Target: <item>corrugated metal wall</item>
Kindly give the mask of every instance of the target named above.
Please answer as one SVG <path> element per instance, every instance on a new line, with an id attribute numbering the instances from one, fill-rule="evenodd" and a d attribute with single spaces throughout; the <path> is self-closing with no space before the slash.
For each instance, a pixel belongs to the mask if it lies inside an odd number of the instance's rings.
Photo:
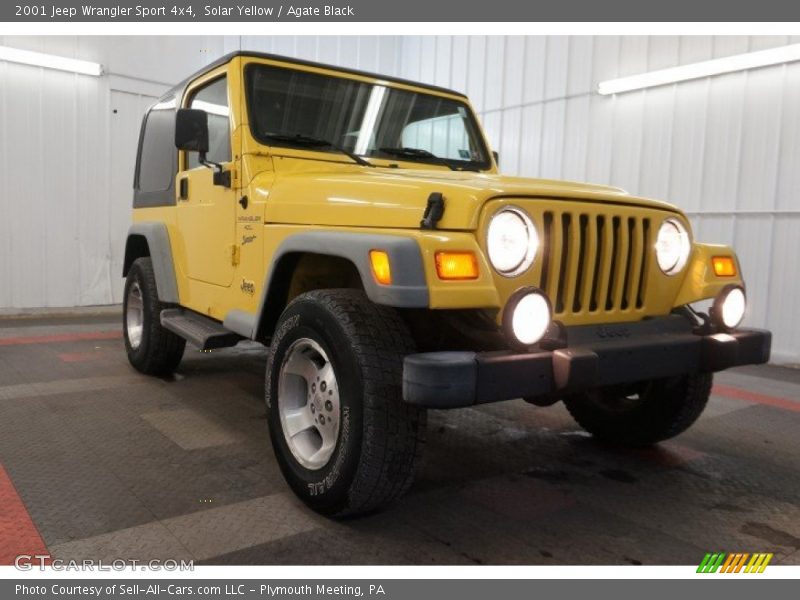
<path id="1" fill-rule="evenodd" d="M 800 363 L 800 322 L 794 306 L 800 287 L 800 63 L 728 75 L 612 97 L 600 97 L 594 91 L 599 80 L 799 41 L 785 37 L 334 37 L 97 37 L 0 37 L 1 44 L 102 62 L 110 74 L 99 79 L 0 62 L 0 308 L 102 304 L 120 301 L 122 246 L 129 219 L 133 153 L 143 106 L 171 84 L 225 52 L 244 47 L 405 76 L 468 91 L 481 115 L 493 146 L 500 151 L 503 171 L 514 174 L 596 181 L 618 185 L 634 193 L 671 200 L 689 211 L 698 240 L 736 244 L 748 280 L 751 305 L 748 323 L 775 330 L 775 360 Z"/>
<path id="2" fill-rule="evenodd" d="M 467 91 L 480 114 L 491 142 L 501 155 L 501 169 L 508 174 L 610 183 L 637 194 L 673 201 L 689 212 L 697 240 L 735 245 L 747 280 L 750 305 L 747 324 L 773 329 L 774 335 L 774 361 L 800 363 L 800 320 L 797 307 L 800 285 L 800 63 L 731 74 L 611 97 L 595 94 L 598 81 L 800 41 L 789 37 L 630 36 L 474 37 L 403 37 L 401 71 L 403 76 Z"/>

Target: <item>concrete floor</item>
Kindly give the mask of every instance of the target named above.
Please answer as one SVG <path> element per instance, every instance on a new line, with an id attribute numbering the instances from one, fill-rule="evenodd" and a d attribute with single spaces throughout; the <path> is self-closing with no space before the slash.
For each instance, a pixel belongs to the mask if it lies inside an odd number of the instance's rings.
<path id="1" fill-rule="evenodd" d="M 773 367 L 744 368 L 718 375 L 709 408 L 690 432 L 650 450 L 631 451 L 599 445 L 577 428 L 562 406 L 539 409 L 518 401 L 456 411 L 430 413 L 425 465 L 408 497 L 378 515 L 341 522 L 328 521 L 309 511 L 291 495 L 280 474 L 267 438 L 262 393 L 265 350 L 252 343 L 204 356 L 189 347 L 178 373 L 171 379 L 151 379 L 132 371 L 126 360 L 117 316 L 0 319 L 0 507 L 0 565 L 18 554 L 39 550 L 61 559 L 189 559 L 212 564 L 698 564 L 707 551 L 775 552 L 774 564 L 800 564 L 800 371 Z"/>

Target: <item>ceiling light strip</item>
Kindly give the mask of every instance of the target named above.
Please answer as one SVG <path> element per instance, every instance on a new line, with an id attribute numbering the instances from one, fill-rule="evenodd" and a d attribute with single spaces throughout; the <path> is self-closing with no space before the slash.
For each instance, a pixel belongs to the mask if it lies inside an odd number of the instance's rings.
<path id="1" fill-rule="evenodd" d="M 0 46 L 0 61 L 4 61 L 71 72 L 99 77 L 103 73 L 102 64 L 54 55 L 18 49 L 4 46 Z"/>
<path id="2" fill-rule="evenodd" d="M 601 82 L 598 87 L 598 93 L 602 95 L 615 94 L 712 76 L 791 62 L 800 60 L 800 44 L 785 46 L 684 65 Z"/>

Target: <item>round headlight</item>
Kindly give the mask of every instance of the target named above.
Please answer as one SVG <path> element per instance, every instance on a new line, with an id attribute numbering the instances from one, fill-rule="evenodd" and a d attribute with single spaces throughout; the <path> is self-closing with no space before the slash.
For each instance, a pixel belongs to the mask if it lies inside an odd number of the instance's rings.
<path id="1" fill-rule="evenodd" d="M 487 248 L 490 261 L 493 267 L 501 274 L 509 277 L 518 275 L 530 267 L 532 263 L 539 246 L 539 240 L 537 232 L 530 218 L 519 209 L 513 207 L 500 210 L 492 218 L 489 225 L 487 235 Z"/>
<path id="2" fill-rule="evenodd" d="M 724 288 L 719 294 L 712 305 L 711 312 L 711 316 L 714 323 L 718 327 L 723 330 L 728 331 L 732 330 L 739 326 L 745 315 L 746 303 L 746 299 L 744 291 L 741 287 L 731 285 Z"/>
<path id="3" fill-rule="evenodd" d="M 663 222 L 658 232 L 656 243 L 656 249 L 657 261 L 661 270 L 668 275 L 674 275 L 682 270 L 688 259 L 691 247 L 688 232 L 681 222 L 676 219 L 670 218 Z"/>
<path id="4" fill-rule="evenodd" d="M 514 347 L 523 349 L 536 343 L 546 334 L 551 322 L 551 307 L 548 299 L 542 291 L 533 287 L 527 287 L 517 290 L 509 299 L 503 312 L 503 325 L 508 339 Z"/>

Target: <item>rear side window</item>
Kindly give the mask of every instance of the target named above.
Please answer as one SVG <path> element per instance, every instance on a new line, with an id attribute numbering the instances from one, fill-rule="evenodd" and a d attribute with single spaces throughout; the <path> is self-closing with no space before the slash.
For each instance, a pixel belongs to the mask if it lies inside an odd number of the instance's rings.
<path id="1" fill-rule="evenodd" d="M 176 151 L 174 143 L 175 127 L 175 99 L 160 102 L 151 108 L 145 120 L 140 153 L 139 170 L 137 181 L 137 189 L 142 192 L 156 192 L 168 190 L 172 186 L 174 161 Z"/>
<path id="2" fill-rule="evenodd" d="M 209 137 L 209 151 L 206 158 L 211 162 L 222 163 L 231 162 L 230 125 L 230 110 L 226 77 L 223 76 L 206 85 L 195 92 L 189 105 L 190 108 L 204 110 L 208 115 Z M 199 166 L 199 154 L 191 152 L 187 156 L 187 168 L 191 169 Z"/>

